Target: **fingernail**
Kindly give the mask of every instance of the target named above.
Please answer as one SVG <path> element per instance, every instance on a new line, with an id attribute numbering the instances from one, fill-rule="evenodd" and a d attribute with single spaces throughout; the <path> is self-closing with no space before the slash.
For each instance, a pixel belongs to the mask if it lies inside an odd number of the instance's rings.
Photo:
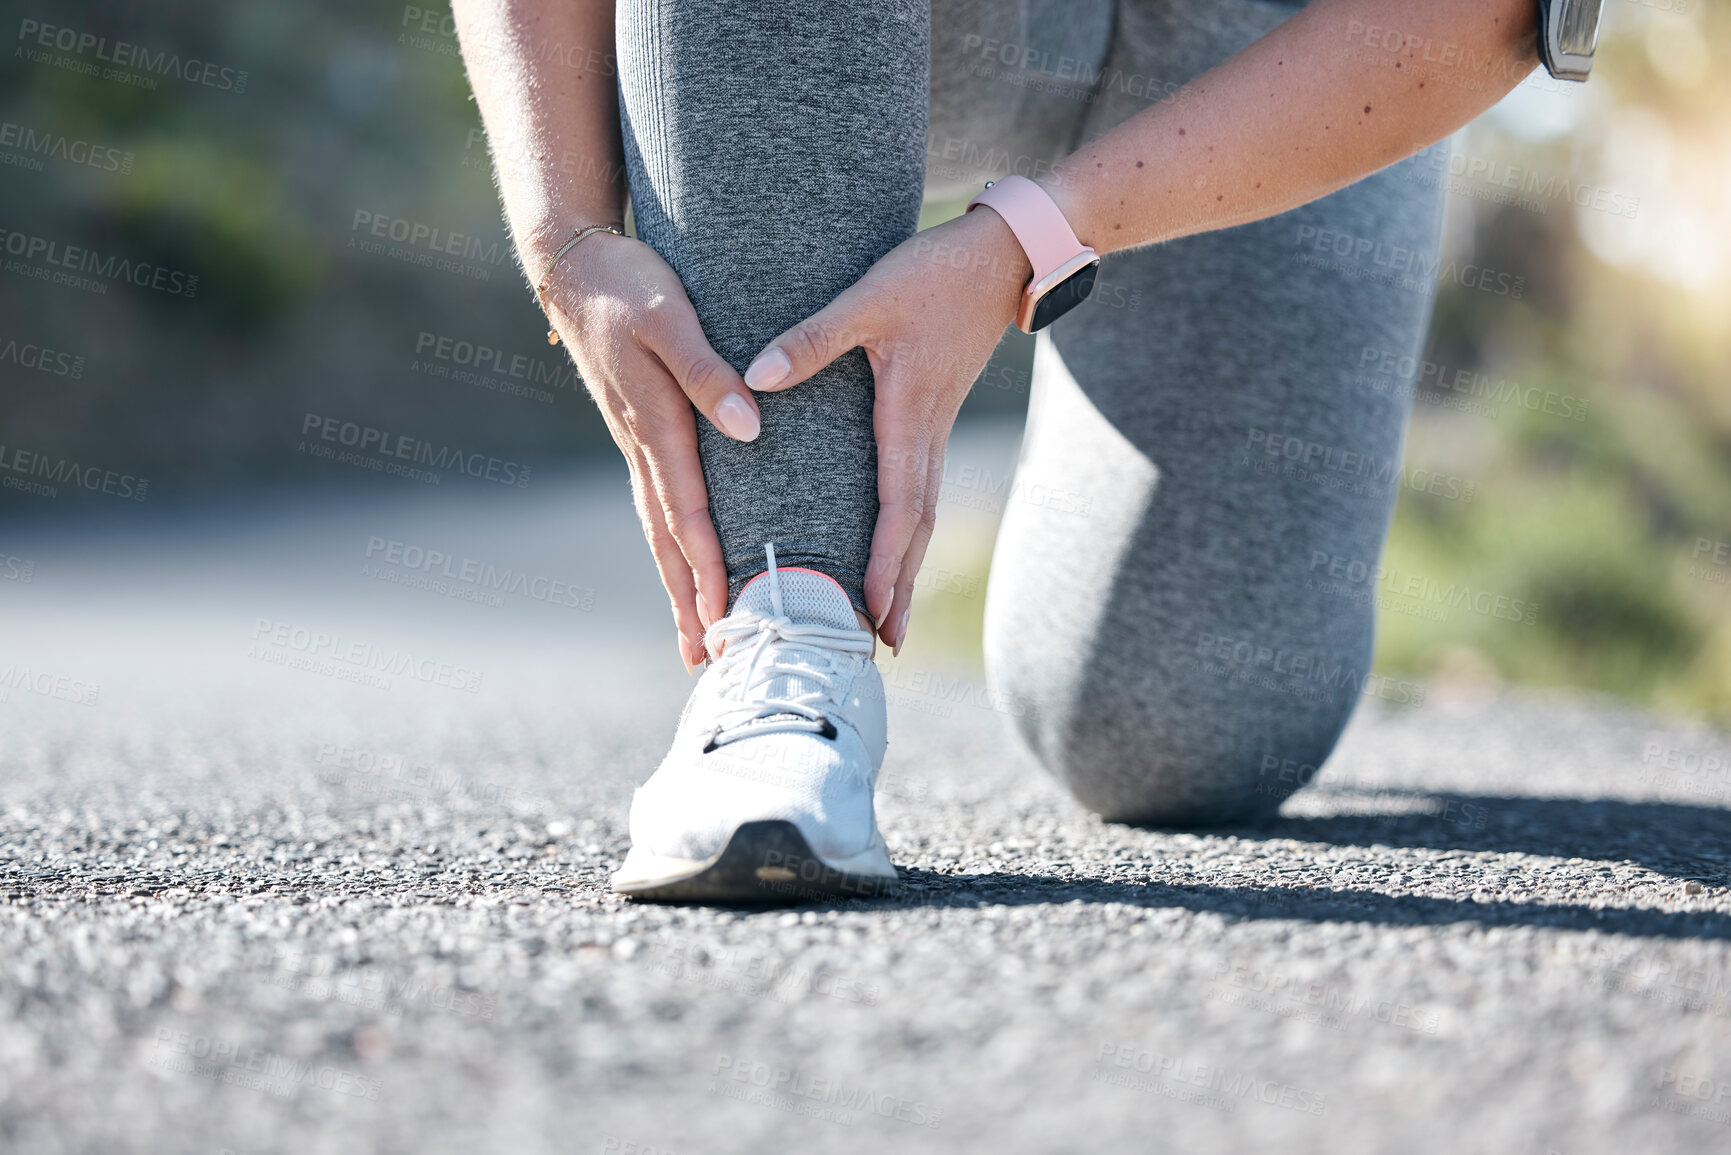
<path id="1" fill-rule="evenodd" d="M 874 624 L 876 629 L 881 631 L 884 623 L 892 609 L 895 601 L 893 579 L 891 579 L 890 593 L 886 595 L 886 602 L 882 611 L 876 615 Z"/>
<path id="2" fill-rule="evenodd" d="M 754 390 L 770 388 L 778 384 L 787 377 L 792 368 L 789 358 L 779 347 L 772 347 L 759 355 L 748 367 L 744 375 L 745 383 Z"/>
<path id="3" fill-rule="evenodd" d="M 760 432 L 760 421 L 753 409 L 741 395 L 729 394 L 718 404 L 715 414 L 715 421 L 725 433 L 734 439 L 746 442 L 754 440 Z"/>
<path id="4" fill-rule="evenodd" d="M 908 623 L 911 615 L 911 607 L 905 610 L 899 622 L 897 632 L 898 640 L 896 648 L 899 654 L 899 648 L 906 641 Z"/>

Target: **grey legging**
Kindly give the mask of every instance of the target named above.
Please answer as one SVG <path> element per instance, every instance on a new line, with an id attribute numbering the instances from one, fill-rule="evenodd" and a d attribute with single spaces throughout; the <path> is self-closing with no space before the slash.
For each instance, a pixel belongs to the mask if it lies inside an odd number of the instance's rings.
<path id="1" fill-rule="evenodd" d="M 1420 179 L 1419 156 L 1315 203 L 1262 222 L 1106 257 L 1095 299 L 1055 324 L 1038 342 L 1029 422 L 988 585 L 985 646 L 988 677 L 1037 757 L 1088 806 L 1110 819 L 1181 824 L 1229 822 L 1265 816 L 1328 755 L 1359 697 L 1407 692 L 1369 676 L 1375 612 L 1367 596 L 1336 579 L 1375 564 L 1404 474 L 1397 469 L 1410 395 L 1365 387 L 1361 368 L 1419 354 L 1432 303 L 1442 192 Z M 826 303 L 914 230 L 923 196 L 964 194 L 1006 171 L 1036 172 L 1267 32 L 1296 7 L 1256 0 L 764 0 L 619 0 L 618 43 L 626 156 L 637 230 L 679 273 L 715 349 L 740 369 L 775 335 Z M 871 372 L 856 349 L 805 386 L 760 397 L 764 433 L 750 445 L 729 441 L 700 420 L 700 454 L 734 591 L 763 567 L 762 543 L 775 541 L 779 560 L 831 573 L 863 609 L 863 574 L 877 510 Z"/>

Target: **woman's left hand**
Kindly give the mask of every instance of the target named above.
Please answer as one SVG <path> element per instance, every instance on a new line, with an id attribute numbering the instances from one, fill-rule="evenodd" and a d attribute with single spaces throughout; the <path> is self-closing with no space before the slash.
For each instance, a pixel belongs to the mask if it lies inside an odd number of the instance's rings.
<path id="1" fill-rule="evenodd" d="M 983 208 L 918 233 L 881 258 L 865 275 L 821 310 L 776 338 L 746 369 L 745 383 L 758 392 L 780 391 L 798 385 L 851 348 L 864 348 L 875 378 L 874 435 L 878 447 L 879 510 L 863 592 L 881 638 L 898 652 L 905 639 L 913 585 L 931 536 L 942 483 L 945 446 L 959 408 L 1014 316 L 1021 293 L 1032 273 L 1014 233 L 994 211 Z"/>

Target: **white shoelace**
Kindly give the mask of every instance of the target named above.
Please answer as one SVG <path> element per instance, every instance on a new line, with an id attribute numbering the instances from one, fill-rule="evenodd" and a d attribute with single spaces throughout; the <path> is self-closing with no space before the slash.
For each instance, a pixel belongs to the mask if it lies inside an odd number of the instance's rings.
<path id="1" fill-rule="evenodd" d="M 711 654 L 726 645 L 718 662 L 721 694 L 739 704 L 722 712 L 706 747 L 714 748 L 742 738 L 781 732 L 809 732 L 834 737 L 834 729 L 821 707 L 835 704 L 839 687 L 837 678 L 857 665 L 852 655 L 870 656 L 875 641 L 869 631 L 794 622 L 782 614 L 783 606 L 773 547 L 766 547 L 773 616 L 766 616 L 750 611 L 736 612 L 714 622 L 705 633 L 705 645 Z M 764 687 L 777 676 L 788 676 L 815 683 L 813 690 L 793 696 L 770 695 Z"/>
<path id="2" fill-rule="evenodd" d="M 785 617 L 766 617 L 747 612 L 730 615 L 715 622 L 704 635 L 711 652 L 722 643 L 728 643 L 719 661 L 722 694 L 740 704 L 725 711 L 709 744 L 717 747 L 744 737 L 791 731 L 822 733 L 829 722 L 821 708 L 835 703 L 838 687 L 836 677 L 854 667 L 853 654 L 870 655 L 874 643 L 870 632 L 795 623 Z M 775 696 L 761 690 L 769 681 L 787 674 L 816 684 L 811 691 L 793 696 Z"/>

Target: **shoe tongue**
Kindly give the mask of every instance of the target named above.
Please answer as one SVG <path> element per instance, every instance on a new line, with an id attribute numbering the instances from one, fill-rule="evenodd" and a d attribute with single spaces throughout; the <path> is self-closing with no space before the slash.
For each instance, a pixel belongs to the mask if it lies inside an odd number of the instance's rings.
<path id="1" fill-rule="evenodd" d="M 766 617 L 776 616 L 771 581 L 779 582 L 783 615 L 793 623 L 856 630 L 859 626 L 852 604 L 837 582 L 825 575 L 812 570 L 779 568 L 773 575 L 767 571 L 752 579 L 741 591 L 734 603 L 734 611 L 746 611 Z M 752 699 L 795 698 L 823 689 L 818 679 L 794 673 L 782 673 L 764 680 L 747 696 Z M 769 717 L 784 718 L 794 715 L 778 714 Z"/>
<path id="2" fill-rule="evenodd" d="M 783 614 L 794 623 L 845 629 L 859 629 L 853 606 L 839 584 L 824 574 L 801 568 L 779 568 L 773 574 L 766 572 L 755 577 L 742 589 L 735 602 L 735 608 L 767 617 L 775 615 L 771 582 L 779 581 Z"/>

